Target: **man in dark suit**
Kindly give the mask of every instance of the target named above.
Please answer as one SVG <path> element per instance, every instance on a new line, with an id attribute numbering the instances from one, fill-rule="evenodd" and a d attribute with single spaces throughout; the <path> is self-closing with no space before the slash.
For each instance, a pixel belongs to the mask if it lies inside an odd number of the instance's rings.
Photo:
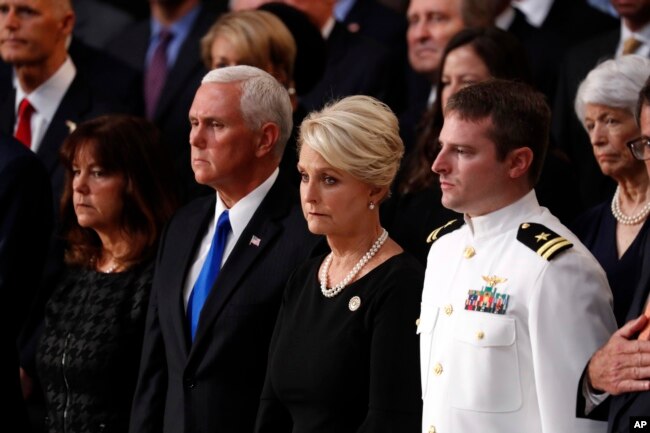
<path id="1" fill-rule="evenodd" d="M 630 431 L 630 416 L 650 415 L 650 251 L 650 236 L 645 235 L 645 248 L 641 273 L 628 314 L 628 322 L 611 337 L 609 341 L 592 356 L 585 370 L 578 394 L 577 415 L 597 419 L 608 420 L 608 433 L 626 433 Z M 641 91 L 637 113 L 643 139 L 636 140 L 634 156 L 644 160 L 650 174 L 650 78 Z"/>
<path id="2" fill-rule="evenodd" d="M 594 67 L 601 61 L 623 55 L 624 40 L 631 35 L 638 35 L 639 39 L 646 35 L 645 42 L 638 46 L 633 53 L 646 56 L 650 55 L 650 5 L 647 1 L 629 2 L 611 1 L 620 16 L 620 24 L 616 22 L 616 28 L 601 26 L 599 33 L 567 50 L 558 74 L 558 84 L 553 107 L 552 136 L 557 146 L 564 150 L 576 169 L 580 190 L 581 208 L 586 209 L 610 198 L 613 194 L 616 184 L 610 177 L 603 175 L 594 157 L 589 139 L 580 121 L 575 115 L 574 102 L 579 84 Z"/>
<path id="3" fill-rule="evenodd" d="M 399 52 L 395 53 L 375 40 L 351 31 L 346 24 L 337 21 L 334 16 L 335 0 L 281 0 L 285 3 L 305 13 L 320 30 L 326 42 L 327 58 L 324 74 L 319 83 L 308 93 L 300 98 L 300 104 L 309 111 L 320 108 L 331 100 L 355 94 L 363 94 L 373 96 L 389 105 L 397 113 L 404 106 L 403 97 L 402 59 Z"/>
<path id="4" fill-rule="evenodd" d="M 110 111 L 112 107 L 81 72 L 84 67 L 75 64 L 68 54 L 67 45 L 75 20 L 75 16 L 68 0 L 41 0 L 34 2 L 23 0 L 17 0 L 5 5 L 6 11 L 0 14 L 0 58 L 13 69 L 13 76 L 6 64 L 0 70 L 0 131 L 13 136 L 20 121 L 20 103 L 27 99 L 33 108 L 33 113 L 27 122 L 30 126 L 31 140 L 25 144 L 36 153 L 50 175 L 55 203 L 57 205 L 63 185 L 63 170 L 59 162 L 58 151 L 63 140 L 77 123 L 100 114 Z M 111 87 L 105 83 L 103 87 Z"/>
<path id="5" fill-rule="evenodd" d="M 130 66 L 143 73 L 146 89 L 146 82 L 151 80 L 151 71 L 156 68 L 153 60 L 155 51 L 163 41 L 161 36 L 166 33 L 172 36 L 162 49 L 165 54 L 166 72 L 162 78 L 161 87 L 156 97 L 148 97 L 145 91 L 142 97 L 151 104 L 146 109 L 147 117 L 161 129 L 163 138 L 176 165 L 176 174 L 186 199 L 200 195 L 208 190 L 196 187 L 190 165 L 188 140 L 189 130 L 187 114 L 200 81 L 207 71 L 202 61 L 200 53 L 200 40 L 221 12 L 225 11 L 226 7 L 223 1 L 179 0 L 149 0 L 151 11 L 151 18 L 138 22 L 126 29 L 106 47 L 110 53 Z"/>
<path id="6" fill-rule="evenodd" d="M 18 375 L 19 367 L 16 340 L 39 285 L 53 222 L 50 186 L 47 174 L 37 157 L 23 145 L 12 137 L 0 134 L 0 292 L 9 306 L 7 310 L 3 345 L 10 354 L 10 358 L 2 376 L 0 388 L 3 392 L 5 402 L 9 402 L 3 413 L 3 419 L 18 432 L 29 432 L 26 409 Z"/>
<path id="7" fill-rule="evenodd" d="M 204 77 L 189 111 L 191 159 L 196 181 L 215 190 L 216 194 L 198 199 L 179 210 L 167 227 L 159 248 L 142 353 L 140 374 L 134 400 L 130 432 L 201 433 L 205 432 L 240 433 L 252 432 L 265 371 L 268 347 L 284 285 L 295 266 L 309 256 L 318 239 L 307 231 L 296 193 L 277 168 L 291 130 L 292 109 L 287 91 L 270 74 L 249 66 L 234 66 L 213 70 Z M 202 308 L 196 306 L 195 296 L 206 269 L 219 270 L 214 283 L 208 283 L 208 295 Z M 211 246 L 213 233 L 226 238 L 223 254 L 211 267 L 203 267 L 214 250 Z M 222 232 L 221 222 L 227 213 L 231 228 Z"/>

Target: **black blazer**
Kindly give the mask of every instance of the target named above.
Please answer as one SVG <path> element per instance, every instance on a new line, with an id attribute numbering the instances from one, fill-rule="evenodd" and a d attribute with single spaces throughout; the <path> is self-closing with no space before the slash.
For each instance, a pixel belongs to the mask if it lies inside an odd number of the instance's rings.
<path id="1" fill-rule="evenodd" d="M 203 64 L 200 51 L 200 40 L 217 18 L 224 10 L 224 6 L 216 2 L 207 2 L 201 5 L 201 9 L 188 36 L 181 47 L 176 60 L 165 81 L 155 112 L 153 122 L 162 130 L 162 137 L 175 164 L 176 171 L 186 196 L 195 197 L 207 190 L 197 187 L 191 167 L 189 139 L 190 125 L 188 119 L 188 113 L 202 78 L 208 71 Z M 107 46 L 108 53 L 140 72 L 144 78 L 146 55 L 151 35 L 150 20 L 145 19 L 127 28 Z"/>
<path id="2" fill-rule="evenodd" d="M 159 250 L 146 326 L 139 378 L 134 399 L 130 429 L 132 433 L 162 432 L 169 433 L 194 432 L 244 433 L 253 431 L 265 371 L 270 339 L 285 284 L 296 265 L 308 258 L 319 239 L 308 232 L 295 192 L 281 176 L 259 206 L 222 268 L 203 309 L 194 344 L 190 338 L 183 301 L 183 286 L 198 247 L 214 212 L 216 196 L 212 195 L 197 199 L 177 212 L 164 233 Z M 251 242 L 253 235 L 260 239 L 258 247 Z"/>
<path id="3" fill-rule="evenodd" d="M 59 159 L 59 150 L 63 141 L 70 132 L 70 122 L 76 124 L 100 115 L 114 112 L 114 105 L 97 96 L 86 79 L 80 72 L 75 77 L 60 103 L 36 153 L 48 172 L 51 181 L 55 208 L 58 210 L 59 200 L 63 191 L 64 171 Z M 3 88 L 0 93 L 4 95 L 0 104 L 0 131 L 12 136 L 15 122 L 15 102 L 16 93 L 14 88 L 7 82 L 0 84 Z"/>
<path id="4" fill-rule="evenodd" d="M 22 327 L 29 308 L 37 292 L 42 272 L 53 223 L 50 186 L 45 170 L 33 153 L 11 137 L 0 134 L 0 291 L 3 295 L 7 306 L 4 315 L 3 346 L 8 353 L 9 366 L 0 377 L 0 387 L 5 402 L 10 402 L 5 407 L 4 418 L 12 424 L 16 432 L 28 432 L 27 414 L 20 386 L 18 372 L 18 353 L 16 343 L 19 331 Z"/>
<path id="5" fill-rule="evenodd" d="M 630 432 L 629 420 L 631 416 L 647 416 L 650 412 L 650 392 L 634 392 L 609 397 L 589 414 L 588 418 L 608 421 L 608 433 L 626 433 Z M 625 322 L 635 319 L 643 313 L 650 291 L 650 234 L 646 233 L 644 241 L 643 257 L 641 275 L 635 289 L 634 296 Z M 577 395 L 577 416 L 584 417 L 585 400 L 580 389 L 586 372 L 586 368 L 579 382 L 579 387 Z"/>
<path id="6" fill-rule="evenodd" d="M 611 397 L 609 412 L 608 427 L 608 433 L 625 433 L 629 432 L 629 418 L 632 416 L 650 415 L 650 392 L 638 392 L 636 393 L 628 393 Z M 646 235 L 641 277 L 637 285 L 634 297 L 628 314 L 627 321 L 631 320 L 639 316 L 643 313 L 647 299 L 650 294 L 650 235 Z"/>
<path id="7" fill-rule="evenodd" d="M 396 112 L 400 112 L 404 104 L 404 96 L 403 59 L 399 52 L 395 53 L 378 42 L 359 33 L 351 33 L 345 25 L 337 21 L 330 35 L 326 41 L 327 51 L 327 61 L 324 74 L 320 82 L 307 94 L 300 99 L 300 103 L 309 111 L 322 108 L 329 101 L 351 95 L 360 94 L 372 96 L 386 103 Z"/>

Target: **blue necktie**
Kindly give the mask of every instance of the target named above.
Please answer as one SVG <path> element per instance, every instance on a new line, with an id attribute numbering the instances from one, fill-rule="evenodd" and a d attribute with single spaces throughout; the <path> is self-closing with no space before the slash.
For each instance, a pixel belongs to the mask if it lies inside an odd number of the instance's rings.
<path id="1" fill-rule="evenodd" d="M 191 336 L 193 341 L 194 340 L 202 308 L 219 273 L 228 234 L 231 228 L 228 214 L 228 210 L 223 211 L 218 220 L 217 225 L 208 254 L 198 277 L 195 283 L 188 302 L 187 315 L 190 322 Z"/>

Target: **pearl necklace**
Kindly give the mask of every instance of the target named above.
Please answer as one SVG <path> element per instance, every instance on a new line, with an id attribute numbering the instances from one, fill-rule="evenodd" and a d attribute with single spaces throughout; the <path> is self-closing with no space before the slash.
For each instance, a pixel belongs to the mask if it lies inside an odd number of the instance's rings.
<path id="1" fill-rule="evenodd" d="M 625 225 L 635 225 L 640 223 L 644 221 L 647 217 L 650 212 L 650 201 L 648 201 L 640 211 L 636 215 L 632 216 L 628 216 L 622 213 L 619 202 L 619 197 L 620 187 L 617 187 L 611 205 L 611 210 L 613 215 L 618 222 Z"/>
<path id="2" fill-rule="evenodd" d="M 107 269 L 103 271 L 100 272 L 107 274 L 113 273 L 119 266 L 116 262 L 114 265 Z"/>
<path id="3" fill-rule="evenodd" d="M 333 257 L 333 253 L 330 253 L 324 261 L 320 276 L 320 285 L 321 291 L 325 297 L 332 298 L 342 291 L 379 250 L 388 238 L 388 233 L 384 228 L 383 231 L 371 247 L 346 276 L 343 280 L 330 289 L 327 288 L 327 283 L 329 270 Z"/>

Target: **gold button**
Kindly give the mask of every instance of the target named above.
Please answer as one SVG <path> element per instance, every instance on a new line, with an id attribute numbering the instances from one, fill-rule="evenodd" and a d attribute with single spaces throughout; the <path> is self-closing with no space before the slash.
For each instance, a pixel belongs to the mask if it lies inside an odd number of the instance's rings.
<path id="1" fill-rule="evenodd" d="M 453 312 L 453 306 L 451 304 L 447 304 L 444 308 L 444 311 L 447 316 L 450 316 Z"/>
<path id="2" fill-rule="evenodd" d="M 417 318 L 415 322 L 416 326 L 419 326 L 420 324 L 420 318 Z"/>
<path id="3" fill-rule="evenodd" d="M 436 433 L 436 431 L 435 426 L 431 425 L 429 428 L 428 433 Z"/>
<path id="4" fill-rule="evenodd" d="M 476 334 L 476 336 L 478 340 L 482 340 L 485 336 L 485 333 L 482 331 L 478 331 Z"/>
<path id="5" fill-rule="evenodd" d="M 441 375 L 443 371 L 443 367 L 442 366 L 440 363 L 436 363 L 433 370 L 436 375 Z"/>
<path id="6" fill-rule="evenodd" d="M 464 258 L 468 259 L 473 257 L 476 253 L 475 249 L 473 247 L 469 246 L 470 247 L 466 247 L 463 254 Z"/>

